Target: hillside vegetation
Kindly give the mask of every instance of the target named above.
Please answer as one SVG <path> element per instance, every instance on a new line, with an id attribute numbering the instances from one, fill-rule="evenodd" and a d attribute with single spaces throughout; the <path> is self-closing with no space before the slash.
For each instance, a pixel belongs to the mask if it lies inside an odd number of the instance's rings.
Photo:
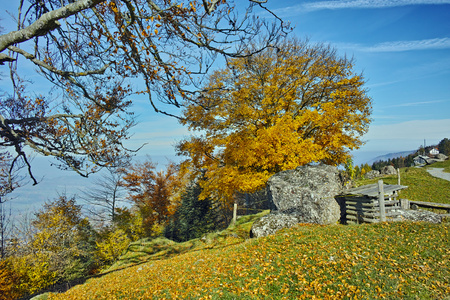
<path id="1" fill-rule="evenodd" d="M 401 168 L 400 170 L 401 184 L 408 186 L 408 188 L 400 192 L 400 198 L 403 198 L 415 201 L 433 202 L 440 203 L 450 203 L 450 182 L 442 179 L 431 176 L 427 171 L 427 168 L 444 168 L 444 171 L 450 172 L 450 160 L 446 160 L 446 161 L 435 163 L 429 166 L 419 168 L 415 167 Z M 388 184 L 397 184 L 398 180 L 396 175 L 389 176 L 386 176 L 370 180 L 361 180 L 357 182 L 357 186 L 374 183 L 381 179 Z"/>
<path id="2" fill-rule="evenodd" d="M 347 226 L 341 225 L 324 226 L 300 224 L 293 228 L 280 231 L 275 235 L 257 239 L 248 239 L 248 234 L 253 222 L 267 212 L 257 215 L 241 217 L 236 224 L 221 232 L 208 234 L 203 238 L 177 244 L 167 239 L 141 240 L 131 244 L 120 260 L 102 275 L 61 294 L 48 294 L 41 298 L 57 299 L 313 299 L 406 299 L 450 299 L 450 272 L 448 266 L 450 262 L 450 250 L 447 243 L 450 238 L 450 223 L 440 224 L 417 223 L 407 222 L 354 225 Z M 401 170 L 402 184 L 410 186 L 401 196 L 415 200 L 450 203 L 447 193 L 450 187 L 446 181 L 430 177 L 425 169 L 408 168 Z M 387 183 L 396 183 L 396 176 L 382 178 Z M 371 183 L 367 181 L 358 184 Z"/>
<path id="3" fill-rule="evenodd" d="M 320 299 L 338 299 L 347 298 L 370 299 L 380 298 L 395 299 L 442 299 L 450 293 L 449 251 L 448 244 L 450 233 L 448 224 L 440 225 L 420 223 L 383 223 L 385 224 L 350 226 L 321 226 L 301 225 L 265 238 L 247 240 L 243 242 L 238 238 L 229 236 L 226 244 L 210 245 L 210 249 L 192 251 L 167 259 L 154 260 L 139 264 L 95 278 L 62 294 L 52 294 L 48 299 L 254 299 L 286 298 L 311 299 L 314 295 Z"/>

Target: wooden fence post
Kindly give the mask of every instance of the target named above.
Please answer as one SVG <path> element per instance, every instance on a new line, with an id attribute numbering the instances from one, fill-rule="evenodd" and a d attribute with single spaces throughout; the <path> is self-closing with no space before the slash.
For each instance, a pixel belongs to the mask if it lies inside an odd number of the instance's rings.
<path id="1" fill-rule="evenodd" d="M 398 185 L 401 185 L 401 181 L 400 170 L 401 169 L 397 168 L 398 180 Z"/>
<path id="2" fill-rule="evenodd" d="M 400 199 L 400 204 L 401 208 L 406 210 L 410 209 L 410 204 L 408 199 Z"/>
<path id="3" fill-rule="evenodd" d="M 234 225 L 236 223 L 237 217 L 237 203 L 234 203 L 233 211 L 233 215 L 232 224 Z"/>
<path id="4" fill-rule="evenodd" d="M 383 180 L 379 180 L 378 183 L 378 189 L 379 197 L 378 195 L 380 214 L 380 222 L 385 222 L 386 220 L 385 200 L 384 197 L 384 187 Z"/>

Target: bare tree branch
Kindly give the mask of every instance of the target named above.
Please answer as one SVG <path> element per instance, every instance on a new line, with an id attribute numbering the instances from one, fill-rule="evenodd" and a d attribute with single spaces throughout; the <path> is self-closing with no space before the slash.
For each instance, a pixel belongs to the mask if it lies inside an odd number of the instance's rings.
<path id="1" fill-rule="evenodd" d="M 13 31 L 1 36 L 0 37 L 0 52 L 4 50 L 9 46 L 29 40 L 38 36 L 42 36 L 55 29 L 60 26 L 59 20 L 70 16 L 76 14 L 85 9 L 92 7 L 105 0 L 78 0 L 78 1 L 68 4 L 56 10 L 45 13 L 29 26 L 23 29 L 17 31 Z M 0 56 L 0 64 L 3 64 L 4 60 Z M 8 61 L 11 58 L 7 58 Z"/>

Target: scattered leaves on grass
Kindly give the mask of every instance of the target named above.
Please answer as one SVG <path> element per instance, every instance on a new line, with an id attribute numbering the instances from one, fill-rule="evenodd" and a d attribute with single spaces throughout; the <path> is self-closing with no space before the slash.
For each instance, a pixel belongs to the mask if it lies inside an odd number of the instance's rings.
<path id="1" fill-rule="evenodd" d="M 62 294 L 51 294 L 49 299 L 268 299 L 371 299 L 377 298 L 394 299 L 416 298 L 421 299 L 441 299 L 450 293 L 449 251 L 448 242 L 450 237 L 448 224 L 409 223 L 405 222 L 350 226 L 329 226 L 299 225 L 294 228 L 280 231 L 275 235 L 264 238 L 248 240 L 236 245 L 237 239 L 232 237 L 227 238 L 226 242 L 209 249 L 188 252 L 169 259 L 158 260 L 134 266 L 93 279 Z"/>

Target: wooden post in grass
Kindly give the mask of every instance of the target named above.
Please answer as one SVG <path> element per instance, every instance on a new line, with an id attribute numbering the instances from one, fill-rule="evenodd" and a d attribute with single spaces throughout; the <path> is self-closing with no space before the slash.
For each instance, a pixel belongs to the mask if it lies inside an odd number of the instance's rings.
<path id="1" fill-rule="evenodd" d="M 236 222 L 237 218 L 237 203 L 234 203 L 233 211 L 233 215 L 232 224 L 233 226 Z"/>
<path id="2" fill-rule="evenodd" d="M 383 180 L 379 180 L 378 183 L 378 191 L 379 195 L 378 197 L 379 201 L 380 217 L 380 222 L 385 222 L 386 220 L 385 202 L 384 195 L 384 187 Z"/>
<path id="3" fill-rule="evenodd" d="M 401 185 L 401 181 L 400 170 L 401 169 L 397 168 L 398 180 L 398 185 Z"/>
<path id="4" fill-rule="evenodd" d="M 400 199 L 400 204 L 401 208 L 406 210 L 410 209 L 410 204 L 408 199 Z"/>

